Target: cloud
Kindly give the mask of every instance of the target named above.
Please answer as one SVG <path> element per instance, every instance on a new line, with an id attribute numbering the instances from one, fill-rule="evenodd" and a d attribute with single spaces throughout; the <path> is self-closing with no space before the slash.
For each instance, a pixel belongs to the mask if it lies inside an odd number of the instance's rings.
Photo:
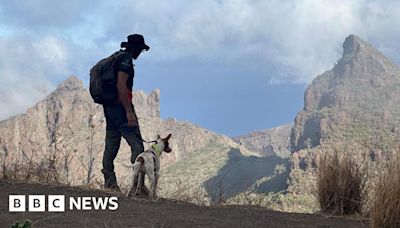
<path id="1" fill-rule="evenodd" d="M 43 37 L 42 39 L 32 40 L 24 36 L 19 36 L 10 38 L 0 38 L 0 50 L 7 50 L 0 52 L 0 107 L 8 107 L 0 109 L 0 119 L 6 118 L 17 113 L 24 112 L 26 108 L 30 106 L 47 95 L 54 87 L 54 83 L 58 78 L 63 77 L 69 71 L 67 66 L 69 57 L 67 49 L 62 40 L 51 36 Z"/>
<path id="2" fill-rule="evenodd" d="M 159 0 L 147 1 L 136 1 L 122 0 L 110 3 L 109 1 L 97 1 L 94 5 L 86 1 L 64 1 L 60 3 L 49 0 L 18 0 L 16 1 L 6 1 L 0 8 L 6 13 L 3 17 L 25 32 L 39 36 L 47 36 L 56 32 L 76 45 L 91 51 L 97 48 L 102 49 L 102 54 L 118 48 L 120 43 L 130 33 L 139 32 L 144 34 L 152 49 L 151 58 L 163 61 L 193 58 L 199 60 L 215 61 L 216 63 L 236 65 L 258 70 L 277 82 L 308 82 L 317 75 L 332 67 L 341 54 L 341 44 L 348 34 L 357 34 L 395 58 L 398 50 L 396 43 L 400 35 L 395 24 L 400 18 L 400 3 L 394 0 L 384 1 L 354 0 L 318 1 L 319 0 L 285 1 L 276 0 L 266 1 L 238 0 L 168 1 Z M 43 28 L 38 33 L 35 28 Z"/>
<path id="3" fill-rule="evenodd" d="M 86 79 L 89 68 L 102 57 L 119 48 L 119 43 L 132 33 L 142 33 L 151 48 L 151 54 L 141 57 L 152 62 L 212 62 L 215 67 L 219 66 L 246 69 L 263 74 L 272 83 L 308 83 L 319 74 L 330 69 L 341 55 L 341 45 L 347 35 L 355 34 L 369 42 L 396 61 L 400 61 L 398 42 L 400 35 L 400 31 L 395 29 L 400 18 L 400 2 L 393 0 L 382 1 L 364 0 L 339 0 L 331 1 L 309 0 L 272 0 L 268 1 L 256 0 L 218 0 L 184 1 L 173 0 L 133 1 L 127 0 L 111 1 L 101 0 L 97 2 L 76 0 L 66 1 L 40 0 L 5 0 L 0 3 L 0 60 L 1 107 L 11 100 L 16 104 L 11 104 L 9 111 L 1 111 L 0 118 L 4 118 L 15 110 L 19 112 L 42 96 L 60 80 L 71 74 L 75 74 Z M 206 75 L 204 80 L 210 80 L 218 75 Z"/>
<path id="4" fill-rule="evenodd" d="M 397 59 L 394 51 L 397 46 L 396 42 L 400 34 L 395 28 L 400 14 L 400 3 L 393 1 L 340 0 L 332 1 L 305 0 L 299 1 L 282 1 L 278 0 L 264 1 L 237 0 L 229 1 L 167 1 L 156 0 L 156 1 L 135 3 L 123 0 L 115 18 L 115 26 L 109 26 L 105 32 L 110 36 L 121 37 L 133 31 L 142 31 L 154 46 L 152 53 L 163 60 L 170 59 L 196 58 L 201 60 L 205 59 L 221 63 L 226 63 L 255 69 L 271 77 L 271 82 L 308 82 L 319 74 L 331 68 L 341 55 L 341 45 L 347 35 L 355 34 L 360 36 Z"/>
<path id="5" fill-rule="evenodd" d="M 51 27 L 68 26 L 73 26 L 77 23 L 80 23 L 85 17 L 85 11 L 93 5 L 93 1 L 85 0 L 72 0 L 64 1 L 42 0 L 3 0 L 0 6 L 0 17 L 1 21 L 7 21 L 7 23 L 16 26 L 32 27 L 34 29 L 43 29 L 47 30 Z"/>

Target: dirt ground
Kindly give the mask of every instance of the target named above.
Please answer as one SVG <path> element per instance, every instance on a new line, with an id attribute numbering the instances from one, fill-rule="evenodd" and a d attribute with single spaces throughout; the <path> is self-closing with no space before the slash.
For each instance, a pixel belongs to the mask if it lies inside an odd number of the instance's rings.
<path id="1" fill-rule="evenodd" d="M 8 207 L 8 195 L 31 195 L 35 194 L 50 195 L 54 195 L 61 194 L 66 195 L 66 202 L 69 197 L 95 196 L 94 197 L 114 196 L 116 195 L 101 191 L 90 190 L 74 187 L 22 183 L 0 180 L 0 227 L 10 227 L 13 222 L 17 220 L 22 221 L 26 219 L 33 221 L 33 227 L 102 227 L 106 228 L 111 227 L 275 227 L 319 227 L 323 228 L 332 227 L 344 227 L 348 228 L 355 227 L 368 227 L 368 222 L 353 218 L 333 217 L 316 214 L 305 214 L 287 213 L 272 211 L 262 208 L 238 206 L 212 207 L 200 207 L 195 205 L 183 203 L 173 202 L 161 199 L 155 202 L 144 199 L 130 198 L 119 196 L 118 201 L 119 206 L 117 210 L 113 211 L 108 210 L 100 211 L 96 211 L 92 210 L 88 211 L 68 210 L 62 213 L 58 212 L 9 212 Z"/>

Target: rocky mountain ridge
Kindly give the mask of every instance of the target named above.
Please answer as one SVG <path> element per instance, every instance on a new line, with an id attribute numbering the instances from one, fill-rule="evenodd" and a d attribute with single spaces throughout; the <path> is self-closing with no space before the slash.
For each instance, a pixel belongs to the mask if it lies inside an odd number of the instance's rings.
<path id="1" fill-rule="evenodd" d="M 82 81 L 72 75 L 61 84 L 43 100 L 30 108 L 25 113 L 6 120 L 0 121 L 0 164 L 29 164 L 33 162 L 41 164 L 47 164 L 54 160 L 63 183 L 74 185 L 89 184 L 95 184 L 101 186 L 103 179 L 101 172 L 105 132 L 105 123 L 102 106 L 93 103 L 88 91 L 83 85 Z M 169 154 L 163 154 L 161 160 L 163 173 L 160 182 L 160 192 L 166 196 L 171 196 L 177 181 L 185 179 L 191 189 L 199 189 L 207 194 L 214 191 L 212 185 L 205 186 L 206 182 L 221 175 L 221 169 L 227 167 L 228 171 L 233 173 L 232 164 L 257 164 L 257 167 L 264 166 L 272 167 L 259 173 L 255 180 L 245 186 L 233 187 L 229 194 L 233 195 L 250 187 L 260 178 L 267 176 L 274 176 L 275 165 L 286 164 L 286 160 L 272 158 L 268 159 L 262 159 L 257 151 L 252 151 L 237 143 L 225 136 L 216 134 L 186 121 L 179 121 L 173 118 L 169 118 L 164 120 L 160 118 L 160 92 L 157 88 L 149 94 L 139 91 L 134 92 L 133 99 L 136 109 L 143 138 L 148 141 L 155 138 L 157 134 L 163 135 L 172 134 L 170 142 L 173 152 Z M 117 177 L 120 186 L 126 187 L 132 171 L 124 166 L 129 164 L 130 150 L 126 142 L 122 139 L 121 147 L 115 162 Z M 237 176 L 229 179 L 229 184 L 242 182 L 250 177 L 253 173 L 245 171 L 242 176 Z M 287 182 L 283 179 L 277 186 L 285 187 Z M 204 158 L 203 162 L 197 163 L 198 155 Z M 197 178 L 189 174 L 195 170 Z M 4 168 L 0 168 L 0 172 L 4 172 Z M 145 149 L 150 145 L 145 144 Z"/>
<path id="2" fill-rule="evenodd" d="M 84 87 L 82 82 L 77 77 L 72 76 L 58 86 L 56 90 L 50 94 L 42 101 L 27 110 L 27 114 L 22 114 L 0 122 L 0 135 L 1 148 L 7 148 L 8 151 L 19 151 L 19 156 L 10 156 L 6 159 L 39 159 L 53 150 L 70 150 L 70 152 L 88 150 L 80 142 L 85 142 L 93 129 L 93 140 L 96 145 L 95 153 L 101 157 L 104 140 L 104 134 L 105 122 L 102 107 L 93 102 L 88 92 Z M 184 122 L 178 121 L 172 118 L 164 120 L 160 120 L 160 111 L 159 107 L 160 97 L 160 92 L 157 88 L 148 95 L 142 91 L 134 92 L 133 103 L 137 105 L 137 112 L 143 136 L 146 139 L 153 139 L 158 133 L 163 135 L 169 132 L 173 133 L 175 140 L 172 138 L 172 145 L 175 151 L 170 155 L 165 155 L 165 161 L 173 161 L 180 157 L 185 157 L 184 153 L 194 150 L 204 145 L 208 140 L 216 138 L 228 144 L 235 144 L 227 137 L 223 136 L 219 136 L 207 130 L 198 127 L 188 122 Z M 125 142 L 123 142 L 123 151 L 127 150 Z M 182 131 L 176 132 L 177 128 Z"/>
<path id="3" fill-rule="evenodd" d="M 354 35 L 349 35 L 343 44 L 343 56 L 332 69 L 315 78 L 306 90 L 304 100 L 304 109 L 296 116 L 291 137 L 291 145 L 292 151 L 296 151 L 309 147 L 313 147 L 319 145 L 327 138 L 343 138 L 356 137 L 361 128 L 384 128 L 391 125 L 394 126 L 398 123 L 400 98 L 398 94 L 398 89 L 400 89 L 400 68 L 380 52 L 358 37 Z"/>
<path id="4" fill-rule="evenodd" d="M 380 163 L 373 163 L 385 158 L 384 150 L 398 142 L 400 117 L 400 68 L 379 51 L 355 35 L 349 35 L 343 44 L 343 55 L 332 70 L 327 71 L 314 79 L 305 92 L 303 110 L 296 116 L 294 125 L 291 134 L 291 146 L 292 150 L 288 192 L 297 195 L 313 195 L 315 191 L 316 173 L 320 157 L 325 153 L 336 151 L 340 153 L 349 153 L 354 160 L 360 162 L 368 159 L 371 163 L 368 168 L 377 167 Z"/>
<path id="5" fill-rule="evenodd" d="M 277 155 L 280 157 L 285 158 L 289 157 L 290 153 L 290 136 L 292 124 L 283 125 L 278 127 L 262 130 L 251 132 L 249 134 L 233 138 L 235 142 L 236 142 L 253 151 L 257 151 L 263 156 L 272 156 Z"/>
<path id="6" fill-rule="evenodd" d="M 354 141 L 375 138 L 382 144 L 388 144 L 388 139 L 395 139 L 399 135 L 400 113 L 400 68 L 373 47 L 356 36 L 351 35 L 344 40 L 342 57 L 332 69 L 315 78 L 306 90 L 304 98 L 304 107 L 296 117 L 293 125 L 285 125 L 277 128 L 259 131 L 231 139 L 194 125 L 186 121 L 181 121 L 171 118 L 164 120 L 160 119 L 160 91 L 156 89 L 149 94 L 139 91 L 135 92 L 133 102 L 136 106 L 142 133 L 144 139 L 152 139 L 158 134 L 165 135 L 172 132 L 171 146 L 174 153 L 162 155 L 162 178 L 160 182 L 160 192 L 169 197 L 182 192 L 182 188 L 197 194 L 202 193 L 208 198 L 225 192 L 224 197 L 231 197 L 238 193 L 247 191 L 259 193 L 271 192 L 275 193 L 286 192 L 295 196 L 311 193 L 310 187 L 315 179 L 315 169 L 321 147 L 332 141 Z M 31 108 L 26 113 L 0 122 L 0 164 L 18 162 L 23 163 L 33 160 L 38 162 L 55 157 L 66 183 L 76 185 L 88 183 L 101 183 L 102 178 L 99 172 L 104 145 L 104 132 L 105 124 L 102 107 L 93 103 L 88 92 L 81 81 L 75 77 L 70 77 L 42 101 Z M 115 162 L 118 181 L 123 185 L 131 172 L 122 166 L 129 160 L 129 149 L 124 141 Z"/>

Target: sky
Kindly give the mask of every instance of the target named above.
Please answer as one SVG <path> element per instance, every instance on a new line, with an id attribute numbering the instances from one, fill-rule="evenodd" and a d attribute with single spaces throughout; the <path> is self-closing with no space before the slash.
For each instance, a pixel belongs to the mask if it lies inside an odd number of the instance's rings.
<path id="1" fill-rule="evenodd" d="M 42 99 L 70 75 L 75 75 L 88 85 L 89 69 L 99 60 L 118 50 L 121 42 L 126 40 L 127 34 L 142 33 L 151 50 L 142 54 L 135 63 L 135 76 L 134 89 L 149 92 L 156 88 L 161 90 L 161 115 L 163 119 L 173 117 L 179 120 L 186 120 L 215 132 L 231 136 L 243 135 L 255 130 L 270 128 L 293 122 L 296 115 L 303 107 L 305 89 L 314 78 L 333 67 L 342 54 L 342 44 L 348 35 L 354 34 L 376 47 L 396 63 L 400 63 L 399 46 L 400 31 L 397 26 L 400 19 L 400 1 L 394 0 L 284 0 L 180 0 L 122 0 L 106 1 L 73 0 L 65 1 L 43 0 L 0 0 L 0 120 L 21 113 Z"/>

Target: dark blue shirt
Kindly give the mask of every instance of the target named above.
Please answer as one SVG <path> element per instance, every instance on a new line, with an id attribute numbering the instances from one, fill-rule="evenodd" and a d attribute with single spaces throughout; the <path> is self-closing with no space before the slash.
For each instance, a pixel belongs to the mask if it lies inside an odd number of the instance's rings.
<path id="1" fill-rule="evenodd" d="M 134 70 L 131 54 L 122 50 L 121 50 L 117 59 L 115 65 L 115 70 L 117 75 L 119 71 L 120 71 L 124 72 L 128 74 L 128 79 L 126 84 L 129 91 L 132 92 L 133 88 Z M 130 98 L 130 101 L 132 98 L 132 93 L 128 94 Z"/>

